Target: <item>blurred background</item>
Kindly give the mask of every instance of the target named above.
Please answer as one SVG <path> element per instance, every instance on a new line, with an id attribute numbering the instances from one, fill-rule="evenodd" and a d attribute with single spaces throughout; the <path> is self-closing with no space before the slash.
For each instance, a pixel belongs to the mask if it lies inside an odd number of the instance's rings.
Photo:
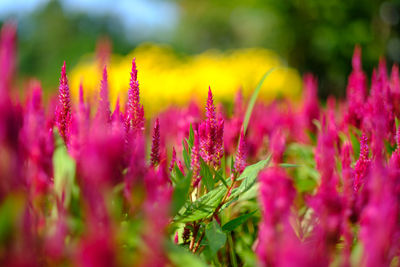
<path id="1" fill-rule="evenodd" d="M 232 0 L 228 1 L 196 0 L 112 0 L 0 0 L 0 23 L 10 19 L 16 21 L 18 26 L 18 40 L 19 74 L 21 79 L 34 76 L 41 80 L 45 89 L 57 88 L 60 65 L 66 59 L 71 67 L 78 63 L 82 55 L 95 51 L 97 41 L 107 36 L 111 42 L 113 53 L 125 55 L 144 42 L 167 44 L 179 55 L 197 54 L 210 49 L 227 50 L 241 48 L 260 47 L 273 50 L 290 66 L 298 69 L 300 73 L 313 72 L 318 76 L 320 87 L 320 97 L 324 98 L 329 95 L 344 96 L 347 77 L 351 70 L 351 58 L 355 44 L 360 44 L 363 50 L 363 64 L 366 71 L 370 73 L 380 57 L 386 57 L 388 64 L 400 61 L 400 0 L 386 1 L 368 0 L 364 1 L 310 0 L 275 1 L 271 0 Z"/>

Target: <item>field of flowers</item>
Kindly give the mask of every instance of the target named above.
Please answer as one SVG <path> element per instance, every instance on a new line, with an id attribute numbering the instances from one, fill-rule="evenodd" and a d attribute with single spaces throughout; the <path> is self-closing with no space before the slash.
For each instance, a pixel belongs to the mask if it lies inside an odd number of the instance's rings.
<path id="1" fill-rule="evenodd" d="M 324 266 L 398 266 L 400 262 L 400 129 L 398 125 L 400 94 L 399 69 L 394 65 L 389 75 L 383 58 L 369 80 L 362 69 L 360 47 L 355 47 L 345 100 L 328 99 L 325 106 L 318 101 L 318 80 L 311 74 L 304 75 L 303 98 L 295 102 L 284 97 L 268 102 L 257 101 L 258 95 L 276 69 L 268 70 L 248 97 L 239 92 L 231 96 L 233 103 L 231 110 L 215 102 L 213 94 L 218 94 L 211 80 L 209 88 L 202 88 L 207 96 L 201 105 L 192 102 L 185 106 L 167 108 L 157 113 L 157 107 L 147 116 L 140 97 L 142 93 L 140 60 L 131 59 L 130 77 L 125 81 L 129 91 L 112 102 L 109 97 L 108 65 L 103 66 L 97 97 L 88 97 L 83 83 L 70 91 L 66 64 L 62 65 L 58 95 L 44 102 L 39 81 L 30 81 L 20 94 L 13 84 L 15 73 L 15 26 L 5 23 L 0 35 L 0 266 Z M 72 101 L 72 90 L 78 91 L 79 101 Z M 158 105 L 157 94 L 153 94 L 154 105 Z"/>

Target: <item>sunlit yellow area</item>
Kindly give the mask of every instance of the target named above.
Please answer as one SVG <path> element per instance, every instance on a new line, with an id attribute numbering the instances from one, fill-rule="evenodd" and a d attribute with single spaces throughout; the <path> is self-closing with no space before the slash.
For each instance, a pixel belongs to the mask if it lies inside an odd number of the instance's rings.
<path id="1" fill-rule="evenodd" d="M 112 55 L 107 67 L 111 103 L 115 103 L 118 95 L 122 101 L 126 100 L 129 83 L 132 59 L 136 57 L 141 100 L 144 106 L 146 115 L 150 115 L 160 111 L 170 106 L 181 106 L 187 104 L 191 99 L 204 102 L 210 85 L 217 102 L 232 102 L 237 91 L 241 89 L 244 96 L 248 96 L 255 88 L 265 72 L 272 68 L 276 68 L 265 81 L 258 97 L 266 102 L 278 97 L 285 97 L 289 99 L 299 99 L 302 83 L 299 73 L 294 69 L 286 67 L 277 54 L 269 50 L 258 48 L 237 50 L 222 52 L 215 50 L 210 50 L 194 56 L 181 56 L 174 53 L 169 47 L 145 44 L 138 47 L 125 57 Z M 81 60 L 69 74 L 71 88 L 75 101 L 77 98 L 79 85 L 82 81 L 85 92 L 90 92 L 90 97 L 95 97 L 99 91 L 101 75 L 101 68 L 93 56 L 87 56 Z"/>

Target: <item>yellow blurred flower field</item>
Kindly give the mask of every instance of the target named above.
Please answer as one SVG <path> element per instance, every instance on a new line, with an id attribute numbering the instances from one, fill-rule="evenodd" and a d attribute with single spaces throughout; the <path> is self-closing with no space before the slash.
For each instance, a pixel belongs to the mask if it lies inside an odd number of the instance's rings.
<path id="1" fill-rule="evenodd" d="M 110 100 L 114 104 L 118 96 L 125 101 L 129 85 L 130 73 L 132 60 L 135 56 L 138 70 L 138 78 L 140 85 L 141 100 L 148 115 L 156 113 L 171 105 L 180 106 L 186 104 L 192 99 L 199 101 L 205 100 L 208 86 L 212 88 L 217 102 L 231 102 L 236 92 L 241 89 L 245 97 L 252 92 L 265 72 L 274 67 L 276 68 L 264 83 L 260 93 L 260 98 L 266 101 L 281 97 L 285 97 L 289 99 L 299 99 L 302 84 L 300 74 L 295 70 L 286 66 L 274 52 L 264 49 L 258 48 L 234 50 L 226 52 L 211 50 L 192 56 L 179 56 L 166 46 L 158 46 L 147 44 L 138 47 L 128 55 L 123 57 L 116 55 L 112 55 L 110 61 L 107 65 L 110 95 Z M 78 89 L 81 82 L 86 92 L 91 92 L 90 97 L 95 97 L 100 85 L 101 75 L 101 67 L 94 56 L 88 55 L 82 59 L 70 73 L 71 89 L 76 101 L 78 94 Z"/>

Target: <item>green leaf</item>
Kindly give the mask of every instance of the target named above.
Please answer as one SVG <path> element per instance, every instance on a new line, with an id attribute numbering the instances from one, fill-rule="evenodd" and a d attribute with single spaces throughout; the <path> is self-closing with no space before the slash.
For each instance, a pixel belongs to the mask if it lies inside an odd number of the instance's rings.
<path id="1" fill-rule="evenodd" d="M 191 123 L 190 126 L 189 137 L 188 142 L 189 148 L 192 149 L 194 142 L 194 131 Z"/>
<path id="2" fill-rule="evenodd" d="M 179 181 L 185 178 L 185 177 L 177 165 L 176 163 L 174 167 L 177 180 Z"/>
<path id="3" fill-rule="evenodd" d="M 57 195 L 61 198 L 64 192 L 65 201 L 63 205 L 68 206 L 70 202 L 72 194 L 78 194 L 79 188 L 75 183 L 75 175 L 76 165 L 74 159 L 70 157 L 64 144 L 60 144 L 55 150 L 53 155 L 54 177 L 54 189 Z"/>
<path id="4" fill-rule="evenodd" d="M 240 195 L 238 199 L 240 201 L 248 200 L 252 199 L 257 198 L 259 190 L 259 182 L 256 182 L 250 189 Z"/>
<path id="5" fill-rule="evenodd" d="M 18 224 L 21 217 L 22 217 L 25 206 L 25 201 L 23 196 L 18 194 L 11 194 L 4 199 L 3 198 L 0 208 L 0 242 L 1 246 L 4 246 L 6 241 L 10 238 L 15 234 L 15 228 Z"/>
<path id="6" fill-rule="evenodd" d="M 167 242 L 167 253 L 168 257 L 174 266 L 181 267 L 204 267 L 208 266 L 207 264 L 202 261 L 200 257 L 198 257 L 181 247 L 171 243 L 172 242 Z"/>
<path id="7" fill-rule="evenodd" d="M 247 129 L 250 118 L 256 101 L 260 90 L 262 86 L 264 81 L 275 69 L 276 68 L 272 68 L 266 72 L 263 76 L 259 82 L 252 95 L 249 101 L 245 115 L 243 123 L 243 131 L 245 135 Z"/>
<path id="8" fill-rule="evenodd" d="M 211 215 L 218 206 L 223 198 L 227 191 L 228 190 L 222 185 L 215 188 L 192 203 L 187 204 L 185 211 L 181 214 L 177 214 L 174 219 L 175 222 L 191 222 L 199 220 L 207 217 Z"/>
<path id="9" fill-rule="evenodd" d="M 300 165 L 296 164 L 286 163 L 282 163 L 278 165 L 283 168 L 291 168 L 300 167 Z"/>
<path id="10" fill-rule="evenodd" d="M 184 161 L 187 168 L 189 169 L 191 168 L 190 159 L 189 153 L 187 149 L 187 144 L 184 139 L 183 141 L 182 139 L 182 144 L 183 150 L 182 152 Z"/>
<path id="11" fill-rule="evenodd" d="M 238 197 L 243 193 L 249 190 L 255 183 L 257 179 L 259 172 L 265 168 L 268 164 L 270 160 L 270 156 L 268 156 L 267 159 L 258 162 L 245 168 L 245 169 L 241 175 L 239 176 L 238 181 L 242 180 L 241 184 L 236 188 L 232 190 L 232 192 L 230 196 L 230 200 Z M 231 204 L 232 202 L 228 201 L 222 208 L 221 210 L 225 208 Z"/>
<path id="12" fill-rule="evenodd" d="M 215 171 L 214 169 L 214 173 L 217 180 L 221 181 L 226 188 L 230 187 L 229 186 L 225 179 L 223 178 L 221 173 L 219 171 Z"/>
<path id="13" fill-rule="evenodd" d="M 247 166 L 240 176 L 239 176 L 237 180 L 239 181 L 242 180 L 249 180 L 254 181 L 259 172 L 265 168 L 269 162 L 270 160 L 270 155 L 264 160 L 262 160 L 252 165 Z"/>
<path id="14" fill-rule="evenodd" d="M 235 267 L 239 266 L 238 265 L 235 250 L 234 244 L 232 238 L 232 237 L 229 233 L 228 238 L 228 240 L 230 253 L 230 257 L 232 262 L 232 266 Z"/>
<path id="15" fill-rule="evenodd" d="M 211 191 L 214 187 L 214 181 L 212 172 L 209 167 L 204 161 L 204 160 L 200 158 L 201 164 L 200 175 L 202 176 L 202 180 L 204 183 L 207 189 L 207 191 Z"/>
<path id="16" fill-rule="evenodd" d="M 219 224 L 214 220 L 206 226 L 205 233 L 206 237 L 208 241 L 208 244 L 211 252 L 215 255 L 218 251 L 221 248 L 225 245 L 227 238 L 226 234 L 223 232 Z"/>
<path id="17" fill-rule="evenodd" d="M 223 225 L 222 230 L 224 231 L 228 231 L 228 232 L 233 230 L 240 225 L 247 221 L 256 211 L 253 211 L 253 212 L 246 214 L 245 214 L 234 219 L 230 221 Z"/>
<path id="18" fill-rule="evenodd" d="M 175 186 L 172 198 L 172 214 L 176 214 L 182 207 L 185 203 L 188 198 L 189 189 L 190 189 L 192 173 L 190 171 L 188 174 L 177 182 Z M 180 173 L 179 169 L 178 170 Z"/>

